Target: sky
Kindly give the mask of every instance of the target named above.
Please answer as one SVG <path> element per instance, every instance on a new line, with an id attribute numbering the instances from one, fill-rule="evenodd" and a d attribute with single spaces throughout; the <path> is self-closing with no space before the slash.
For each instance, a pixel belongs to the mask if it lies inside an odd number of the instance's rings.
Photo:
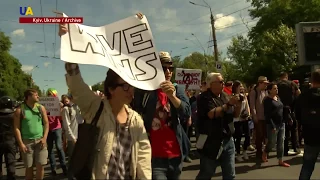
<path id="1" fill-rule="evenodd" d="M 0 11 L 0 30 L 10 37 L 12 42 L 11 54 L 21 61 L 23 71 L 31 73 L 36 84 L 40 86 L 40 89 L 56 88 L 60 96 L 68 91 L 65 80 L 65 75 L 64 62 L 59 59 L 60 55 L 60 39 L 57 35 L 57 26 L 53 24 L 19 24 L 18 20 L 20 16 L 19 7 L 31 7 L 35 16 L 56 16 L 51 10 L 56 10 L 63 12 L 69 16 L 84 17 L 84 24 L 90 26 L 102 26 L 132 16 L 138 12 L 142 12 L 148 19 L 153 35 L 157 50 L 171 52 L 171 56 L 180 56 L 183 58 L 194 52 L 213 54 L 213 48 L 211 38 L 210 12 L 209 8 L 193 5 L 187 0 L 79 0 L 12 0 L 1 2 Z M 206 0 L 206 3 L 212 8 L 213 14 L 216 19 L 215 23 L 218 48 L 219 52 L 223 52 L 223 57 L 227 57 L 226 52 L 228 46 L 233 36 L 240 35 L 245 35 L 248 31 L 248 27 L 255 25 L 256 21 L 251 19 L 248 13 L 250 4 L 245 0 Z M 92 85 L 105 79 L 107 68 L 105 67 L 90 65 L 80 65 L 81 71 L 84 80 L 88 85 Z M 205 5 L 204 1 L 200 0 L 192 0 L 195 4 Z"/>

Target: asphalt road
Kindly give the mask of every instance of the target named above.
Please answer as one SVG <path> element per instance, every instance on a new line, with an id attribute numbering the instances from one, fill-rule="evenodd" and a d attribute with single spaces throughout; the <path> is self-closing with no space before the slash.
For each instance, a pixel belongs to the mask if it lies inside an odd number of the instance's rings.
<path id="1" fill-rule="evenodd" d="M 303 154 L 288 156 L 290 157 L 284 157 L 284 160 L 291 165 L 289 168 L 284 167 L 278 167 L 277 162 L 276 153 L 274 152 L 270 153 L 270 157 L 269 162 L 263 163 L 260 167 L 256 165 L 254 155 L 255 157 L 255 152 L 250 152 L 250 159 L 246 161 L 236 163 L 236 179 L 294 179 L 298 179 L 302 165 L 302 158 Z M 195 179 L 199 171 L 199 159 L 195 157 L 192 163 L 185 163 L 181 179 Z M 312 179 L 320 179 L 320 171 L 317 169 L 320 165 L 319 161 L 318 161 L 312 176 Z M 222 168 L 218 167 L 215 176 L 211 179 L 222 179 L 221 173 L 221 169 Z"/>
<path id="2" fill-rule="evenodd" d="M 302 154 L 293 156 L 285 157 L 284 160 L 292 166 L 288 168 L 282 167 L 277 166 L 276 153 L 274 152 L 270 153 L 271 157 L 268 162 L 261 165 L 261 167 L 256 166 L 254 156 L 254 152 L 250 152 L 250 159 L 247 161 L 236 163 L 236 179 L 298 179 L 302 164 Z M 195 154 L 191 163 L 185 163 L 181 179 L 194 179 L 199 171 L 199 160 Z M 24 179 L 24 168 L 22 162 L 17 162 L 16 167 L 16 173 L 19 179 Z M 320 179 L 320 171 L 316 168 L 319 168 L 319 162 L 318 162 L 313 173 L 312 179 Z M 53 179 L 53 178 L 50 174 L 50 169 L 48 164 L 45 168 L 45 179 Z M 219 166 L 213 179 L 222 179 L 221 174 L 221 170 Z M 55 179 L 65 179 L 61 174 L 62 172 L 60 167 L 57 172 L 61 175 L 57 175 Z M 6 173 L 5 166 L 3 163 L 3 171 L 5 175 Z"/>

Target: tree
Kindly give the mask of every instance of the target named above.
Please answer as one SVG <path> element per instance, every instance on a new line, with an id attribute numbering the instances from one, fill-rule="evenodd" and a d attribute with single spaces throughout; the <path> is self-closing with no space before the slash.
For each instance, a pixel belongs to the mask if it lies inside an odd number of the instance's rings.
<path id="1" fill-rule="evenodd" d="M 188 56 L 184 58 L 184 60 L 180 62 L 179 66 L 175 66 L 179 68 L 194 69 L 201 69 L 202 71 L 202 81 L 205 78 L 207 73 L 210 72 L 216 71 L 215 62 L 214 57 L 209 55 L 204 55 L 198 52 L 194 52 Z"/>
<path id="2" fill-rule="evenodd" d="M 315 21 L 320 21 L 320 0 L 250 0 L 252 5 L 253 9 L 250 10 L 250 15 L 253 19 L 260 18 L 255 27 L 253 27 L 249 34 L 251 38 L 256 38 L 262 33 L 271 29 L 276 29 L 282 24 L 283 24 L 294 30 L 295 24 L 300 22 Z"/>
<path id="3" fill-rule="evenodd" d="M 18 59 L 12 56 L 9 52 L 12 44 L 9 37 L 7 36 L 2 32 L 0 32 L 0 97 L 3 96 L 10 96 L 17 99 L 18 100 L 22 100 L 24 96 L 24 91 L 32 86 L 34 89 L 38 90 L 40 96 L 41 92 L 38 86 L 34 84 L 33 83 L 31 76 L 27 74 L 21 70 L 21 64 Z"/>
<path id="4" fill-rule="evenodd" d="M 233 38 L 231 44 L 228 48 L 228 56 L 233 64 L 234 65 L 229 65 L 234 69 L 232 75 L 239 80 L 243 81 L 247 83 L 254 83 L 257 77 L 263 75 L 268 77 L 269 79 L 274 80 L 278 77 L 280 72 L 284 71 L 289 72 L 296 66 L 296 59 L 297 51 L 295 43 L 295 34 L 293 30 L 285 25 L 281 24 L 277 29 L 272 29 L 264 32 L 254 39 L 250 39 L 240 36 Z"/>

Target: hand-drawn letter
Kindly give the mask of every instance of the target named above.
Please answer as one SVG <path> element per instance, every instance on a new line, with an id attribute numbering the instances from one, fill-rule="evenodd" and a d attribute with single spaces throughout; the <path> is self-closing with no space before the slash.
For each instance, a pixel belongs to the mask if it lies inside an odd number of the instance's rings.
<path id="1" fill-rule="evenodd" d="M 143 73 L 137 74 L 136 75 L 136 79 L 139 81 L 146 81 L 154 79 L 157 75 L 158 71 L 155 64 L 157 59 L 157 56 L 155 52 L 141 56 L 136 59 L 135 64 L 136 68 L 142 72 Z M 147 72 L 143 70 L 147 70 L 148 68 L 148 72 Z"/>
<path id="2" fill-rule="evenodd" d="M 151 39 L 144 39 L 145 37 L 149 37 L 148 34 L 149 33 L 148 30 L 149 30 L 146 24 L 144 23 L 145 24 L 140 24 L 123 30 L 124 37 L 128 51 L 128 54 L 134 53 L 148 49 L 154 47 Z"/>
<path id="3" fill-rule="evenodd" d="M 113 32 L 113 36 L 112 40 L 106 38 L 105 35 L 96 35 L 97 38 L 101 44 L 107 52 L 109 54 L 112 56 L 117 56 L 121 55 L 121 43 L 122 39 L 121 35 L 121 31 L 116 31 L 118 32 Z M 109 42 L 112 42 L 112 46 L 111 47 Z"/>
<path id="4" fill-rule="evenodd" d="M 100 42 L 96 39 L 95 35 L 91 35 L 90 33 L 84 31 L 81 27 L 81 25 L 78 25 L 68 24 L 68 28 L 69 34 L 68 32 L 69 38 L 71 51 L 73 51 L 81 53 L 86 53 L 91 52 L 87 49 L 91 48 L 90 49 L 93 54 L 97 54 L 101 55 L 105 57 L 105 53 L 103 48 L 101 46 Z M 76 43 L 80 41 L 82 43 Z M 70 27 L 72 26 L 77 26 L 75 27 Z M 85 46 L 82 45 L 86 44 L 85 45 Z"/>

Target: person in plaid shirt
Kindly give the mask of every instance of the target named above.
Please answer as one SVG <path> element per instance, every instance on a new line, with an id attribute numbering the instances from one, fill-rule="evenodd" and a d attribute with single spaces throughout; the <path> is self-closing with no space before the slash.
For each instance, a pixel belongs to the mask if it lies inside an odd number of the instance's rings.
<path id="1" fill-rule="evenodd" d="M 104 103 L 104 108 L 98 121 L 97 125 L 100 129 L 100 137 L 97 146 L 100 150 L 97 154 L 94 162 L 94 166 L 92 172 L 92 179 L 139 179 L 148 180 L 152 178 L 151 171 L 151 147 L 141 116 L 126 104 L 130 104 L 134 96 L 134 88 L 126 82 L 117 74 L 113 70 L 109 69 L 104 84 L 105 98 L 96 95 L 83 80 L 81 76 L 78 64 L 70 63 L 66 63 L 65 66 L 67 73 L 66 78 L 67 84 L 73 97 L 74 103 L 79 106 L 86 123 L 91 123 L 99 108 L 101 101 Z M 65 35 L 68 31 L 64 23 L 59 25 L 59 35 Z"/>

